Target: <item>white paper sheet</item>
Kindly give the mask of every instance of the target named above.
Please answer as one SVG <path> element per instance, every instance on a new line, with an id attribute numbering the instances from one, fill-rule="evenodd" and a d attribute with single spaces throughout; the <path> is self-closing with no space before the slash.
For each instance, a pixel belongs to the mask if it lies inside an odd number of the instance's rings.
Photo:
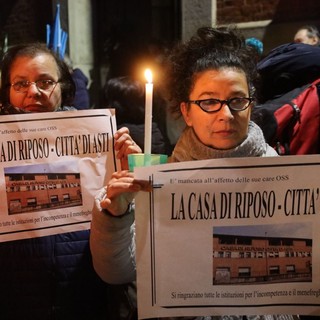
<path id="1" fill-rule="evenodd" d="M 136 179 L 150 180 L 154 187 L 151 194 L 140 192 L 136 200 L 137 274 L 139 318 L 182 316 L 272 314 L 307 314 L 320 315 L 320 275 L 319 271 L 320 203 L 319 197 L 320 187 L 320 155 L 262 158 L 237 158 L 176 163 L 135 169 Z"/>
<path id="2" fill-rule="evenodd" d="M 18 115 L 5 115 L 0 117 L 0 183 L 1 187 L 0 218 L 0 242 L 87 229 L 90 227 L 93 198 L 117 166 L 113 145 L 113 136 L 116 129 L 114 110 L 108 109 L 72 111 L 49 113 L 34 113 Z"/>

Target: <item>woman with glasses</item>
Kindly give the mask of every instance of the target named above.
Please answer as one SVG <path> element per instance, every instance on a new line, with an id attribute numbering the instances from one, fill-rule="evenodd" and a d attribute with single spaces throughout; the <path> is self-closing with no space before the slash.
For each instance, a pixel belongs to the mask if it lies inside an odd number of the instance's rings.
<path id="1" fill-rule="evenodd" d="M 89 246 L 89 230 L 81 231 L 0 243 L 0 319 L 51 319 L 107 319 L 107 308 L 106 301 L 107 287 L 93 271 Z M 1 63 L 1 83 L 0 96 L 2 105 L 1 114 L 34 112 L 50 112 L 70 110 L 75 91 L 74 84 L 66 64 L 43 44 L 35 43 L 34 44 L 18 45 L 10 48 L 6 53 Z M 6 126 L 2 123 L 1 128 Z"/>
<path id="2" fill-rule="evenodd" d="M 253 50 L 246 45 L 242 37 L 236 33 L 236 30 L 223 29 L 201 28 L 196 35 L 187 43 L 178 45 L 174 50 L 169 61 L 168 83 L 171 111 L 178 115 L 182 115 L 187 125 L 185 130 L 178 141 L 172 155 L 172 161 L 184 161 L 209 159 L 213 158 L 259 156 L 273 156 L 277 155 L 275 151 L 265 143 L 262 132 L 258 126 L 250 120 L 251 111 L 255 98 L 255 84 L 257 80 L 256 67 Z"/>
<path id="3" fill-rule="evenodd" d="M 34 44 L 19 45 L 12 47 L 6 52 L 1 63 L 1 78 L 0 99 L 2 106 L 2 112 L 6 113 L 21 112 L 48 112 L 75 109 L 71 107 L 75 92 L 75 86 L 67 66 L 62 60 L 47 48 L 45 44 L 39 43 L 32 43 Z"/>
<path id="4" fill-rule="evenodd" d="M 173 151 L 170 161 L 176 162 L 219 158 L 276 156 L 277 154 L 265 141 L 261 129 L 249 119 L 255 98 L 256 66 L 254 56 L 254 49 L 247 46 L 243 37 L 238 34 L 236 29 L 228 28 L 200 28 L 195 36 L 189 42 L 178 44 L 172 51 L 168 61 L 168 71 L 165 78 L 168 91 L 168 98 L 172 112 L 183 117 L 187 126 L 178 141 Z M 133 174 L 125 171 L 115 173 L 107 185 L 96 198 L 91 227 L 91 235 L 90 242 L 95 270 L 104 281 L 111 283 L 125 283 L 134 280 L 136 275 L 135 252 L 135 242 L 134 207 L 131 203 L 134 197 L 135 192 L 142 190 L 147 192 L 147 187 L 134 180 Z M 248 316 L 248 319 L 264 319 L 264 316 L 260 317 Z M 293 317 L 282 315 L 280 319 L 290 319 Z M 243 319 L 236 316 L 225 319 Z M 272 316 L 268 316 L 267 320 L 277 318 Z"/>

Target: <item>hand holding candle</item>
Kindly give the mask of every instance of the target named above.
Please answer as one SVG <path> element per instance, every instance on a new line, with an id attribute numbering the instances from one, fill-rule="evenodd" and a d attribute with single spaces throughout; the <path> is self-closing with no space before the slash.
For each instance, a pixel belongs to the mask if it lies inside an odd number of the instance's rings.
<path id="1" fill-rule="evenodd" d="M 153 90 L 152 77 L 152 73 L 150 69 L 146 69 L 145 72 L 145 76 L 147 81 L 145 89 L 145 126 L 144 147 L 144 153 L 147 154 L 151 154 L 152 131 L 152 106 Z"/>

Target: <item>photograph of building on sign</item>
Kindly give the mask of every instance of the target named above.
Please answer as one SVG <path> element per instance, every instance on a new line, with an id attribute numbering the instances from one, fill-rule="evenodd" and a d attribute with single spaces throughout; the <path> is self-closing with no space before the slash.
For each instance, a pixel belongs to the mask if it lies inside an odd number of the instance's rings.
<path id="1" fill-rule="evenodd" d="M 6 188 L 7 206 L 9 215 L 18 214 L 29 212 L 44 211 L 67 207 L 82 206 L 81 180 L 76 161 L 63 162 L 64 163 L 21 166 L 6 168 L 4 170 Z"/>
<path id="2" fill-rule="evenodd" d="M 268 283 L 305 282 L 312 282 L 312 225 L 308 223 L 290 224 L 265 225 L 251 226 L 223 227 L 213 227 L 213 285 L 224 285 Z"/>

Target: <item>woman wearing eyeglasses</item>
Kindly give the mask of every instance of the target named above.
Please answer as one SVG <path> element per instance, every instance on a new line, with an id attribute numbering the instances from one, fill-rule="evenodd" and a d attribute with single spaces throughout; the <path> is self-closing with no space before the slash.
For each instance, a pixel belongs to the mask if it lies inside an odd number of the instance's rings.
<path id="1" fill-rule="evenodd" d="M 256 67 L 252 49 L 245 45 L 243 39 L 232 30 L 224 29 L 200 28 L 196 36 L 187 43 L 178 45 L 172 53 L 169 64 L 168 85 L 172 112 L 183 116 L 187 126 L 177 143 L 172 155 L 172 161 L 202 160 L 207 159 L 228 157 L 273 156 L 277 155 L 275 151 L 265 143 L 262 132 L 259 127 L 249 120 L 255 97 L 254 85 L 257 80 Z"/>
<path id="2" fill-rule="evenodd" d="M 54 235 L 0 243 L 0 319 L 78 319 L 107 319 L 107 310 L 106 297 L 108 288 L 93 271 L 89 246 L 89 230 Z M 2 107 L 1 114 L 34 112 L 50 112 L 70 110 L 75 91 L 74 84 L 66 64 L 43 44 L 36 44 L 18 45 L 10 48 L 6 53 L 1 63 L 1 84 L 0 95 Z M 5 124 L 0 124 L 0 129 L 5 128 Z"/>
<path id="3" fill-rule="evenodd" d="M 254 84 L 257 78 L 253 48 L 246 46 L 244 38 L 238 34 L 236 29 L 228 28 L 200 28 L 197 33 L 190 41 L 177 45 L 172 51 L 168 61 L 168 71 L 165 78 L 168 91 L 168 99 L 173 113 L 184 117 L 186 126 L 173 151 L 170 161 L 175 162 L 210 159 L 219 158 L 277 156 L 276 152 L 265 142 L 261 129 L 249 119 L 255 96 Z M 95 269 L 103 280 L 110 283 L 125 283 L 134 280 L 136 275 L 134 207 L 131 203 L 136 192 L 142 190 L 147 192 L 147 187 L 134 180 L 133 174 L 125 171 L 115 173 L 107 185 L 96 198 L 91 227 L 90 245 Z M 292 316 L 280 315 L 282 316 L 248 316 L 247 319 L 292 319 Z M 242 316 L 231 316 L 224 319 L 242 319 Z"/>
<path id="4" fill-rule="evenodd" d="M 39 43 L 32 43 L 34 44 L 20 45 L 12 47 L 7 51 L 1 63 L 1 78 L 0 99 L 4 113 L 21 112 L 48 112 L 74 109 L 72 105 L 73 98 L 75 94 L 75 86 L 67 66 L 62 60 L 47 48 L 45 44 Z"/>

